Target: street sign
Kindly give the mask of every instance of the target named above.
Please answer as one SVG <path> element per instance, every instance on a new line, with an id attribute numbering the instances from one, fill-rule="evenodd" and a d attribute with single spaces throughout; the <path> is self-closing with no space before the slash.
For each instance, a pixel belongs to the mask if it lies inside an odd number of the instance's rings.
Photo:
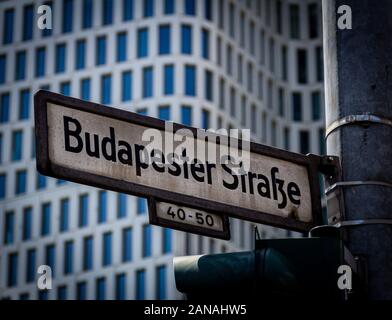
<path id="1" fill-rule="evenodd" d="M 151 224 L 194 233 L 210 237 L 213 237 L 228 240 L 230 239 L 230 230 L 228 217 L 218 213 L 207 212 L 203 210 L 198 209 L 166 202 L 152 197 L 148 198 L 149 216 L 149 220 Z"/>
<path id="2" fill-rule="evenodd" d="M 41 174 L 97 187 L 144 197 L 156 197 L 168 202 L 189 205 L 209 211 L 222 213 L 226 215 L 255 222 L 304 232 L 321 223 L 321 207 L 319 189 L 318 165 L 320 157 L 312 155 L 308 156 L 231 138 L 197 129 L 61 95 L 41 90 L 35 94 L 35 117 L 37 168 Z"/>

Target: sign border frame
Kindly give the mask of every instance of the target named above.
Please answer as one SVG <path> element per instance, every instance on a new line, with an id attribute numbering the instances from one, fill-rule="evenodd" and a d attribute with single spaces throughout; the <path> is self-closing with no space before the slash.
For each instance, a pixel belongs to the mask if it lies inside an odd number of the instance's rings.
<path id="1" fill-rule="evenodd" d="M 318 167 L 321 160 L 321 156 L 310 154 L 304 155 L 256 143 L 250 141 L 250 152 L 276 158 L 307 167 L 311 199 L 312 222 L 299 221 L 293 218 L 287 218 L 260 211 L 235 206 L 217 202 L 212 200 L 199 198 L 170 191 L 142 185 L 133 182 L 129 182 L 65 167 L 51 163 L 49 157 L 47 115 L 47 103 L 53 103 L 64 107 L 95 114 L 129 123 L 165 131 L 165 121 L 136 113 L 70 97 L 44 90 L 38 90 L 34 96 L 34 104 L 36 147 L 36 164 L 38 172 L 44 175 L 113 191 L 147 198 L 154 197 L 170 202 L 178 201 L 184 204 L 189 203 L 199 208 L 208 208 L 204 211 L 218 212 L 231 217 L 299 232 L 308 232 L 311 228 L 323 224 L 319 184 L 319 174 Z M 173 122 L 173 131 L 175 132 L 180 129 L 187 129 L 192 131 L 195 137 L 199 129 Z M 219 134 L 215 144 L 220 144 Z M 238 138 L 238 145 L 242 146 L 242 141 Z"/>

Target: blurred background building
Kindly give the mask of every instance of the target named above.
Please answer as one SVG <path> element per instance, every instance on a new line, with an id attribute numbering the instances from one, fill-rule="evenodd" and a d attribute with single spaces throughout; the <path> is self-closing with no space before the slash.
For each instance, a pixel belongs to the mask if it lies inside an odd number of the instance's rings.
<path id="1" fill-rule="evenodd" d="M 321 8 L 319 1 L 305 0 L 58 0 L 47 1 L 20 0 L 0 1 L 0 299 L 157 299 L 182 298 L 175 288 L 172 261 L 173 256 L 252 249 L 254 236 L 253 224 L 231 219 L 232 241 L 226 242 L 148 225 L 147 202 L 143 199 L 44 177 L 36 172 L 33 109 L 33 95 L 41 88 L 151 116 L 204 128 L 251 128 L 252 140 L 281 148 L 304 153 L 324 153 L 323 86 Z M 38 265 L 50 265 L 53 272 L 53 290 L 39 291 L 36 284 Z M 52 29 L 40 30 L 37 25 L 39 5 L 49 5 L 52 9 Z M 262 237 L 269 238 L 290 236 L 290 232 L 269 227 L 260 227 Z"/>

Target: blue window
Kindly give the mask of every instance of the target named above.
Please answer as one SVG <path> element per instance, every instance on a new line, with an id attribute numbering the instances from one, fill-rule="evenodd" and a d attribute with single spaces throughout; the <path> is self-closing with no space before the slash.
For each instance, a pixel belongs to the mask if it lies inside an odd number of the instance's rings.
<path id="1" fill-rule="evenodd" d="M 166 266 L 162 265 L 163 266 L 158 266 L 156 270 L 156 298 L 157 300 L 161 300 L 166 299 Z"/>
<path id="2" fill-rule="evenodd" d="M 164 254 L 166 253 L 170 253 L 172 250 L 172 234 L 171 229 L 165 228 L 163 229 L 162 230 L 163 239 L 162 246 L 162 250 Z"/>
<path id="3" fill-rule="evenodd" d="M 125 194 L 119 193 L 117 199 L 117 214 L 118 218 L 121 218 L 126 217 L 127 213 L 127 195 Z"/>
<path id="4" fill-rule="evenodd" d="M 46 50 L 45 47 L 41 47 L 36 50 L 36 56 L 35 75 L 37 77 L 41 77 L 45 75 L 45 63 L 46 59 L 45 58 L 46 54 Z"/>
<path id="5" fill-rule="evenodd" d="M 164 0 L 164 13 L 167 14 L 173 14 L 175 10 L 175 1 L 173 0 Z"/>
<path id="6" fill-rule="evenodd" d="M 46 28 L 42 30 L 42 37 L 47 37 L 52 35 L 52 29 Z M 52 1 L 48 1 L 44 3 L 44 5 L 48 6 L 51 8 L 52 14 L 52 18 L 54 15 L 54 6 Z M 52 20 L 53 22 L 53 19 Z M 53 25 L 52 26 L 53 28 Z"/>
<path id="7" fill-rule="evenodd" d="M 208 110 L 202 110 L 202 128 L 206 130 L 210 127 L 210 114 Z"/>
<path id="8" fill-rule="evenodd" d="M 23 18 L 23 32 L 22 37 L 23 41 L 30 40 L 32 39 L 33 35 L 33 29 L 34 31 L 33 24 L 34 6 L 32 5 L 26 5 L 25 7 L 24 5 Z"/>
<path id="9" fill-rule="evenodd" d="M 123 19 L 124 21 L 128 21 L 133 19 L 133 0 L 123 0 Z"/>
<path id="10" fill-rule="evenodd" d="M 4 134 L 0 133 L 0 164 L 2 163 L 3 159 L 3 135 Z"/>
<path id="11" fill-rule="evenodd" d="M 88 205 L 89 199 L 87 194 L 84 194 L 79 196 L 79 227 L 83 227 L 88 225 Z"/>
<path id="12" fill-rule="evenodd" d="M 19 300 L 24 301 L 25 300 L 29 300 L 29 294 L 27 293 L 22 293 L 21 295 L 20 293 Z"/>
<path id="13" fill-rule="evenodd" d="M 76 298 L 78 300 L 86 300 L 87 298 L 87 286 L 85 281 L 77 283 L 77 287 Z"/>
<path id="14" fill-rule="evenodd" d="M 174 70 L 174 65 L 165 65 L 164 68 L 164 90 L 163 90 L 165 95 L 170 95 L 174 94 Z"/>
<path id="15" fill-rule="evenodd" d="M 320 92 L 312 92 L 311 99 L 312 97 L 312 116 L 313 120 L 320 120 L 321 114 L 321 101 Z"/>
<path id="16" fill-rule="evenodd" d="M 33 282 L 35 280 L 36 270 L 36 250 L 34 249 L 29 249 L 27 252 L 27 257 L 26 276 L 26 282 L 29 283 Z"/>
<path id="17" fill-rule="evenodd" d="M 24 90 L 20 91 L 20 97 L 19 114 L 19 118 L 20 120 L 27 119 L 29 118 L 30 104 L 30 93 L 29 89 L 22 89 Z"/>
<path id="18" fill-rule="evenodd" d="M 8 266 L 7 283 L 8 287 L 13 287 L 17 285 L 17 280 L 18 260 L 18 254 L 16 253 L 10 253 L 8 256 Z"/>
<path id="19" fill-rule="evenodd" d="M 96 65 L 102 65 L 106 63 L 106 38 L 105 36 L 101 36 L 97 38 L 96 49 Z"/>
<path id="20" fill-rule="evenodd" d="M 206 59 L 209 59 L 209 31 L 205 29 L 203 29 L 202 32 L 202 57 Z"/>
<path id="21" fill-rule="evenodd" d="M 304 154 L 305 154 L 309 153 L 310 149 L 309 140 L 309 132 L 304 130 L 300 131 L 300 152 Z"/>
<path id="22" fill-rule="evenodd" d="M 83 247 L 83 271 L 92 270 L 93 266 L 93 237 L 91 236 L 89 236 L 84 238 Z"/>
<path id="23" fill-rule="evenodd" d="M 22 159 L 23 141 L 23 132 L 21 131 L 14 131 L 12 135 L 12 152 L 11 157 L 12 155 L 12 161 L 18 161 Z"/>
<path id="24" fill-rule="evenodd" d="M 14 242 L 15 222 L 15 215 L 13 211 L 9 211 L 5 213 L 4 235 L 4 245 L 11 244 Z"/>
<path id="25" fill-rule="evenodd" d="M 64 274 L 69 274 L 73 272 L 73 259 L 74 249 L 74 245 L 73 241 L 67 241 L 66 243 L 65 241 L 64 252 Z"/>
<path id="26" fill-rule="evenodd" d="M 132 228 L 128 227 L 130 228 L 127 228 L 123 229 L 122 236 L 122 260 L 123 262 L 127 262 L 132 260 Z"/>
<path id="27" fill-rule="evenodd" d="M 116 58 L 118 62 L 121 62 L 126 60 L 127 58 L 127 34 L 126 32 L 122 32 L 117 34 L 117 56 Z"/>
<path id="28" fill-rule="evenodd" d="M 196 1 L 194 0 L 184 0 L 185 4 L 184 3 L 185 10 L 185 14 L 188 15 L 195 15 L 196 13 Z"/>
<path id="29" fill-rule="evenodd" d="M 171 43 L 171 30 L 170 25 L 163 25 L 159 26 L 159 54 L 161 55 L 170 53 Z"/>
<path id="30" fill-rule="evenodd" d="M 57 73 L 61 73 L 65 71 L 66 65 L 66 46 L 63 42 L 62 44 L 57 44 L 56 47 L 56 51 L 55 68 L 55 72 Z"/>
<path id="31" fill-rule="evenodd" d="M 108 232 L 103 235 L 103 245 L 102 250 L 103 248 L 102 260 L 102 264 L 103 266 L 107 266 L 111 264 L 112 262 L 112 233 Z"/>
<path id="32" fill-rule="evenodd" d="M 195 66 L 187 65 L 185 67 L 185 91 L 185 95 L 190 96 L 195 96 L 196 94 L 196 70 Z"/>
<path id="33" fill-rule="evenodd" d="M 42 175 L 37 172 L 37 178 L 36 185 L 37 189 L 42 189 L 46 188 L 47 182 L 46 176 Z"/>
<path id="34" fill-rule="evenodd" d="M 82 40 L 78 40 L 76 44 L 76 56 L 75 69 L 79 70 L 85 68 L 86 56 L 86 42 L 83 38 Z"/>
<path id="35" fill-rule="evenodd" d="M 142 256 L 145 257 L 150 257 L 152 253 L 152 229 L 151 225 L 144 225 L 143 228 L 143 249 Z"/>
<path id="36" fill-rule="evenodd" d="M 32 209 L 31 207 L 27 207 L 23 209 L 23 225 L 22 236 L 22 240 L 28 240 L 32 238 Z"/>
<path id="37" fill-rule="evenodd" d="M 14 9 L 8 9 L 4 11 L 4 15 L 3 34 L 3 44 L 8 44 L 12 43 L 13 39 L 14 16 Z"/>
<path id="38" fill-rule="evenodd" d="M 72 32 L 73 18 L 73 0 L 63 0 L 63 7 L 62 14 L 63 12 L 62 19 L 62 31 L 63 33 Z"/>
<path id="39" fill-rule="evenodd" d="M 44 289 L 46 290 L 39 290 L 38 293 L 38 300 L 48 300 L 48 292 L 49 294 L 48 290 Z"/>
<path id="40" fill-rule="evenodd" d="M 67 287 L 65 285 L 61 285 L 63 286 L 58 287 L 57 292 L 57 300 L 66 300 L 67 298 Z"/>
<path id="41" fill-rule="evenodd" d="M 122 101 L 128 101 L 132 100 L 132 71 L 124 71 L 122 74 Z"/>
<path id="42" fill-rule="evenodd" d="M 147 199 L 138 197 L 137 200 L 137 214 L 145 214 L 146 212 L 146 200 Z"/>
<path id="43" fill-rule="evenodd" d="M 81 99 L 86 100 L 90 100 L 90 79 L 88 78 L 86 78 L 81 80 Z"/>
<path id="44" fill-rule="evenodd" d="M 206 19 L 212 21 L 212 1 L 214 0 L 205 0 L 204 3 L 205 14 L 204 14 Z"/>
<path id="45" fill-rule="evenodd" d="M 138 114 L 143 115 L 147 115 L 148 113 L 146 108 L 141 108 L 143 109 L 138 109 L 137 112 Z"/>
<path id="46" fill-rule="evenodd" d="M 104 277 L 103 277 L 96 279 L 96 300 L 105 300 L 106 296 L 106 282 Z"/>
<path id="47" fill-rule="evenodd" d="M 101 78 L 101 103 L 106 104 L 110 104 L 111 102 L 111 75 L 103 75 Z"/>
<path id="48" fill-rule="evenodd" d="M 93 8 L 93 0 L 83 0 L 82 15 L 82 28 L 84 29 L 88 29 L 92 27 Z"/>
<path id="49" fill-rule="evenodd" d="M 1 84 L 5 83 L 6 79 L 6 55 L 2 54 L 4 55 L 0 55 L 0 84 Z"/>
<path id="50" fill-rule="evenodd" d="M 181 28 L 181 52 L 184 54 L 191 54 L 192 52 L 192 27 L 189 25 L 182 25 Z"/>
<path id="51" fill-rule="evenodd" d="M 71 92 L 70 93 L 71 89 L 70 82 L 66 81 L 68 82 L 62 82 L 60 85 L 60 93 L 67 96 L 70 96 Z"/>
<path id="52" fill-rule="evenodd" d="M 113 0 L 103 0 L 102 7 L 102 24 L 105 25 L 109 25 L 113 23 Z"/>
<path id="53" fill-rule="evenodd" d="M 182 124 L 190 126 L 192 123 L 192 108 L 189 106 L 181 106 L 181 122 Z"/>
<path id="54" fill-rule="evenodd" d="M 21 80 L 25 79 L 26 61 L 26 51 L 18 51 L 16 55 L 15 77 L 15 80 Z"/>
<path id="55" fill-rule="evenodd" d="M 6 174 L 2 173 L 4 174 L 0 174 L 0 199 L 4 199 L 6 194 Z"/>
<path id="56" fill-rule="evenodd" d="M 67 198 L 63 198 L 65 199 L 61 199 L 60 204 L 60 220 L 59 231 L 62 232 L 69 230 L 69 199 Z"/>
<path id="57" fill-rule="evenodd" d="M 106 222 L 107 218 L 107 192 L 105 191 L 99 191 L 98 198 L 98 223 L 101 223 Z"/>
<path id="58" fill-rule="evenodd" d="M 144 0 L 144 17 L 152 17 L 154 14 L 154 0 Z"/>
<path id="59" fill-rule="evenodd" d="M 49 203 L 44 203 L 42 206 L 41 211 L 41 236 L 45 236 L 50 234 L 51 228 L 51 204 Z"/>
<path id="60" fill-rule="evenodd" d="M 137 300 L 144 300 L 145 298 L 145 288 L 146 284 L 145 274 L 145 270 L 137 270 L 136 275 L 136 295 L 135 295 Z"/>
<path id="61" fill-rule="evenodd" d="M 151 67 L 146 67 L 144 68 L 143 69 L 143 92 L 142 94 L 143 98 L 148 98 L 153 96 L 153 68 Z"/>
<path id="62" fill-rule="evenodd" d="M 2 95 L 1 93 L 0 104 L 0 123 L 3 123 L 8 122 L 9 118 L 9 114 L 10 98 L 10 94 L 8 93 L 3 93 Z"/>
<path id="63" fill-rule="evenodd" d="M 159 119 L 167 121 L 170 120 L 170 106 L 160 106 L 158 110 L 158 117 Z"/>
<path id="64" fill-rule="evenodd" d="M 211 71 L 207 70 L 205 72 L 205 99 L 209 101 L 213 101 L 213 75 Z"/>
<path id="65" fill-rule="evenodd" d="M 126 275 L 124 273 L 116 275 L 116 294 L 115 296 L 116 300 L 125 300 L 126 298 Z"/>
<path id="66" fill-rule="evenodd" d="M 139 58 L 148 56 L 148 28 L 138 29 L 138 38 L 137 57 Z"/>
<path id="67" fill-rule="evenodd" d="M 56 257 L 55 246 L 54 244 L 50 244 L 46 246 L 45 251 L 45 264 L 49 266 L 51 268 L 52 272 L 52 276 L 56 275 L 55 274 L 55 265 Z"/>
<path id="68" fill-rule="evenodd" d="M 302 101 L 301 94 L 299 93 L 293 93 L 292 98 L 293 116 L 293 120 L 296 121 L 302 121 Z"/>

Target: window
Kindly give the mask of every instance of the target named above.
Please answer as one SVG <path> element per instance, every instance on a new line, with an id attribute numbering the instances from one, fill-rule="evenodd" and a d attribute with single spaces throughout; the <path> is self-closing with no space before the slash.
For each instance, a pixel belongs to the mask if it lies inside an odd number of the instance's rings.
<path id="1" fill-rule="evenodd" d="M 120 274 L 116 275 L 116 289 L 115 299 L 118 300 L 125 300 L 126 298 L 126 277 L 125 273 Z"/>
<path id="2" fill-rule="evenodd" d="M 215 0 L 204 0 L 204 16 L 206 20 L 212 21 L 213 14 L 212 13 L 213 8 L 212 7 L 212 2 Z"/>
<path id="3" fill-rule="evenodd" d="M 282 72 L 282 79 L 285 81 L 287 81 L 288 77 L 287 72 L 287 48 L 286 46 L 282 46 L 281 58 Z"/>
<path id="4" fill-rule="evenodd" d="M 75 69 L 80 70 L 85 68 L 86 56 L 86 41 L 83 39 L 76 41 L 76 56 Z"/>
<path id="5" fill-rule="evenodd" d="M 162 252 L 163 254 L 170 253 L 172 250 L 172 233 L 171 229 L 165 228 L 163 228 L 162 231 L 163 240 L 162 243 Z"/>
<path id="6" fill-rule="evenodd" d="M 63 42 L 62 44 L 57 44 L 56 47 L 55 71 L 56 73 L 60 73 L 65 72 L 66 66 L 66 46 Z"/>
<path id="7" fill-rule="evenodd" d="M 201 43 L 202 51 L 202 57 L 205 59 L 209 59 L 209 32 L 207 29 L 203 29 L 202 32 L 202 45 Z"/>
<path id="8" fill-rule="evenodd" d="M 37 176 L 36 187 L 38 190 L 46 188 L 46 185 L 47 181 L 46 176 L 42 175 L 37 172 Z"/>
<path id="9" fill-rule="evenodd" d="M 138 30 L 138 39 L 137 56 L 138 58 L 147 57 L 148 55 L 148 30 L 147 28 L 143 28 Z"/>
<path id="10" fill-rule="evenodd" d="M 139 108 L 141 109 L 137 109 L 136 112 L 141 115 L 146 115 L 148 114 L 148 110 L 145 108 Z"/>
<path id="11" fill-rule="evenodd" d="M 144 6 L 143 10 L 144 14 L 143 13 L 144 17 L 152 17 L 154 14 L 154 0 L 144 0 Z"/>
<path id="12" fill-rule="evenodd" d="M 173 14 L 175 10 L 175 0 L 164 0 L 164 14 Z"/>
<path id="13" fill-rule="evenodd" d="M 207 70 L 205 72 L 205 99 L 212 102 L 213 100 L 213 75 L 211 71 Z"/>
<path id="14" fill-rule="evenodd" d="M 16 172 L 16 179 L 15 194 L 17 195 L 22 194 L 26 192 L 27 178 L 27 171 L 25 170 L 21 170 Z"/>
<path id="15" fill-rule="evenodd" d="M 135 298 L 136 296 L 136 300 L 144 300 L 145 298 L 145 286 L 146 286 L 145 270 L 140 269 L 142 270 L 136 270 L 136 293 Z"/>
<path id="16" fill-rule="evenodd" d="M 303 84 L 307 83 L 307 51 L 304 49 L 298 49 L 297 52 L 297 79 L 298 83 Z"/>
<path id="17" fill-rule="evenodd" d="M 71 92 L 70 93 L 71 89 L 71 85 L 69 81 L 64 82 L 60 83 L 60 93 L 67 96 L 70 96 Z"/>
<path id="18" fill-rule="evenodd" d="M 162 120 L 170 120 L 170 106 L 160 106 L 158 109 L 158 118 Z"/>
<path id="19" fill-rule="evenodd" d="M 275 43 L 273 38 L 270 38 L 269 43 L 269 59 L 270 69 L 273 73 L 275 69 Z"/>
<path id="20" fill-rule="evenodd" d="M 278 100 L 279 114 L 282 118 L 284 115 L 284 100 L 285 100 L 284 96 L 284 92 L 283 88 L 279 88 L 278 93 Z"/>
<path id="21" fill-rule="evenodd" d="M 164 95 L 170 95 L 174 94 L 174 84 L 175 86 L 174 79 L 174 65 L 165 65 L 164 68 L 164 90 L 163 88 Z"/>
<path id="22" fill-rule="evenodd" d="M 105 300 L 106 296 L 105 291 L 106 293 L 106 282 L 104 277 L 103 277 L 96 279 L 96 300 Z"/>
<path id="23" fill-rule="evenodd" d="M 3 123 L 8 122 L 9 118 L 9 114 L 10 98 L 10 94 L 8 93 L 3 93 L 2 95 L 1 93 L 0 104 L 0 123 Z"/>
<path id="24" fill-rule="evenodd" d="M 128 101 L 132 100 L 132 71 L 124 71 L 122 74 L 122 101 Z"/>
<path id="25" fill-rule="evenodd" d="M 81 90 L 80 88 L 81 94 L 81 99 L 86 100 L 90 100 L 90 79 L 88 78 L 86 78 L 81 80 Z"/>
<path id="26" fill-rule="evenodd" d="M 3 159 L 3 135 L 4 134 L 0 133 L 0 164 L 2 163 Z M 1 120 L 0 122 L 1 124 Z"/>
<path id="27" fill-rule="evenodd" d="M 256 133 L 256 118 L 257 110 L 255 105 L 253 104 L 252 103 L 251 110 L 251 130 L 255 135 Z"/>
<path id="28" fill-rule="evenodd" d="M 31 207 L 27 207 L 23 209 L 23 220 L 22 239 L 23 241 L 30 240 L 32 237 L 32 209 Z"/>
<path id="29" fill-rule="evenodd" d="M 185 4 L 184 3 L 185 10 L 185 14 L 188 15 L 195 15 L 196 13 L 196 1 L 194 0 L 184 0 Z"/>
<path id="30" fill-rule="evenodd" d="M 235 7 L 233 3 L 230 3 L 229 6 L 229 33 L 232 38 L 236 37 L 235 36 Z M 242 41 L 244 41 L 245 37 L 241 37 Z M 241 46 L 243 46 L 243 42 L 241 42 Z M 244 25 L 242 26 L 243 28 L 244 26 Z M 242 23 L 240 24 L 242 25 Z M 242 14 L 243 16 L 243 13 Z"/>
<path id="31" fill-rule="evenodd" d="M 152 229 L 151 225 L 144 225 L 143 227 L 142 236 L 143 241 L 142 250 L 143 248 L 142 255 L 144 257 L 150 257 L 152 254 Z"/>
<path id="32" fill-rule="evenodd" d="M 12 144 L 11 157 L 12 161 L 18 161 L 22 159 L 23 141 L 23 132 L 19 130 L 18 131 L 14 131 L 12 134 Z"/>
<path id="33" fill-rule="evenodd" d="M 4 55 L 0 55 L 0 84 L 4 84 L 6 80 L 6 55 L 2 54 Z"/>
<path id="34" fill-rule="evenodd" d="M 166 266 L 162 265 L 163 266 L 158 266 L 156 269 L 156 299 L 161 300 L 166 299 Z"/>
<path id="35" fill-rule="evenodd" d="M 73 16 L 73 0 L 63 0 L 63 7 L 62 14 L 63 12 L 62 21 L 62 32 L 65 33 L 72 32 Z"/>
<path id="36" fill-rule="evenodd" d="M 320 128 L 318 132 L 319 138 L 319 153 L 320 155 L 324 155 L 326 153 L 325 144 L 325 132 L 324 128 Z"/>
<path id="37" fill-rule="evenodd" d="M 86 282 L 82 281 L 84 282 L 78 282 L 77 285 L 76 300 L 86 300 L 87 298 L 87 286 Z"/>
<path id="38" fill-rule="evenodd" d="M 118 193 L 117 198 L 117 216 L 118 218 L 122 218 L 127 216 L 127 196 L 126 194 Z"/>
<path id="39" fill-rule="evenodd" d="M 184 92 L 185 90 L 185 95 L 190 96 L 195 96 L 196 94 L 196 70 L 195 66 L 191 65 L 186 65 L 185 68 L 185 85 Z"/>
<path id="40" fill-rule="evenodd" d="M 0 199 L 4 199 L 6 195 L 6 174 L 2 173 L 1 175 L 0 173 Z"/>
<path id="41" fill-rule="evenodd" d="M 185 125 L 191 126 L 192 124 L 192 108 L 189 106 L 181 106 L 181 123 Z"/>
<path id="42" fill-rule="evenodd" d="M 318 36 L 318 7 L 317 3 L 313 3 L 308 5 L 308 23 L 309 37 L 312 38 L 317 38 Z"/>
<path id="43" fill-rule="evenodd" d="M 57 300 L 66 300 L 67 298 L 67 287 L 64 285 L 57 287 Z"/>
<path id="44" fill-rule="evenodd" d="M 88 225 L 88 205 L 89 201 L 88 194 L 84 194 L 79 196 L 79 227 L 84 227 Z"/>
<path id="45" fill-rule="evenodd" d="M 316 50 L 316 77 L 319 82 L 323 81 L 324 76 L 323 63 L 323 52 L 322 47 L 317 47 Z"/>
<path id="46" fill-rule="evenodd" d="M 30 93 L 29 89 L 24 89 L 20 91 L 20 95 L 19 114 L 19 119 L 22 120 L 27 119 L 29 118 L 30 100 Z"/>
<path id="47" fill-rule="evenodd" d="M 8 267 L 7 282 L 7 286 L 9 287 L 13 287 L 17 285 L 17 281 L 18 261 L 18 254 L 16 253 L 10 253 L 8 256 Z"/>
<path id="48" fill-rule="evenodd" d="M 127 34 L 126 32 L 122 32 L 117 34 L 117 61 L 120 62 L 125 61 L 127 58 Z"/>
<path id="49" fill-rule="evenodd" d="M 30 40 L 33 38 L 33 32 L 34 28 L 33 26 L 34 6 L 32 5 L 25 5 L 23 9 L 23 32 L 22 37 L 23 41 Z"/>
<path id="50" fill-rule="evenodd" d="M 55 263 L 56 257 L 55 250 L 55 246 L 54 244 L 50 244 L 46 246 L 45 251 L 45 264 L 49 266 L 51 268 L 52 272 L 52 276 L 54 276 L 55 272 Z"/>
<path id="51" fill-rule="evenodd" d="M 184 54 L 192 54 L 192 27 L 189 25 L 182 25 L 181 28 L 181 52 Z"/>
<path id="52" fill-rule="evenodd" d="M 298 39 L 300 36 L 300 27 L 299 6 L 295 4 L 291 4 L 289 5 L 290 23 L 290 34 L 291 38 L 296 39 Z"/>
<path id="53" fill-rule="evenodd" d="M 132 228 L 130 227 L 123 229 L 122 234 L 122 261 L 124 262 L 128 262 L 132 260 Z"/>
<path id="54" fill-rule="evenodd" d="M 246 97 L 244 94 L 241 99 L 241 124 L 244 126 L 246 126 L 247 122 L 247 104 Z"/>
<path id="55" fill-rule="evenodd" d="M 98 223 L 101 223 L 106 222 L 107 218 L 107 192 L 105 191 L 99 191 L 98 196 Z"/>
<path id="56" fill-rule="evenodd" d="M 284 131 L 284 149 L 286 150 L 290 150 L 290 130 L 289 128 L 285 128 Z"/>
<path id="57" fill-rule="evenodd" d="M 170 25 L 160 25 L 159 28 L 159 45 L 158 43 L 159 50 L 159 54 L 161 55 L 168 54 L 170 53 L 171 43 L 171 30 Z"/>
<path id="58" fill-rule="evenodd" d="M 19 295 L 19 300 L 23 301 L 24 300 L 29 300 L 29 294 L 27 293 L 23 293 Z"/>
<path id="59" fill-rule="evenodd" d="M 151 67 L 146 67 L 144 68 L 143 69 L 143 88 L 142 97 L 144 98 L 148 98 L 153 96 L 153 68 Z"/>
<path id="60" fill-rule="evenodd" d="M 293 93 L 292 96 L 292 100 L 293 116 L 293 120 L 296 121 L 302 121 L 302 98 L 300 93 Z"/>
<path id="61" fill-rule="evenodd" d="M 38 300 L 48 300 L 48 290 L 46 289 L 42 290 L 39 290 L 38 293 Z"/>
<path id="62" fill-rule="evenodd" d="M 227 3 L 223 0 L 219 0 L 218 8 L 221 8 L 218 11 L 218 25 L 220 29 L 224 30 L 225 22 L 225 11 L 226 13 L 225 7 L 225 3 Z"/>
<path id="63" fill-rule="evenodd" d="M 102 264 L 103 266 L 107 266 L 111 264 L 112 262 L 112 233 L 108 232 L 103 234 L 103 245 L 102 250 L 103 248 L 102 260 Z"/>
<path id="64" fill-rule="evenodd" d="M 9 44 L 13 42 L 13 38 L 14 18 L 14 9 L 8 9 L 4 11 L 3 34 L 3 43 L 4 45 Z"/>
<path id="65" fill-rule="evenodd" d="M 219 88 L 219 106 L 222 111 L 225 107 L 225 96 L 226 98 L 225 89 L 225 82 L 224 78 L 222 78 L 220 79 Z"/>
<path id="66" fill-rule="evenodd" d="M 133 0 L 123 0 L 123 21 L 128 21 L 133 19 Z"/>
<path id="67" fill-rule="evenodd" d="M 310 132 L 302 130 L 304 131 L 300 131 L 300 152 L 304 154 L 310 153 L 309 152 L 309 133 Z"/>
<path id="68" fill-rule="evenodd" d="M 4 240 L 3 242 L 6 246 L 7 244 L 11 244 L 14 242 L 15 222 L 15 215 L 13 211 L 7 211 L 5 214 L 4 234 Z"/>
<path id="69" fill-rule="evenodd" d="M 61 199 L 60 204 L 60 213 L 59 230 L 60 232 L 64 232 L 69 230 L 69 199 L 67 198 L 63 198 L 65 199 Z"/>
<path id="70" fill-rule="evenodd" d="M 111 75 L 104 75 L 102 76 L 101 77 L 101 103 L 104 104 L 110 104 L 111 102 Z"/>
<path id="71" fill-rule="evenodd" d="M 26 282 L 29 283 L 33 282 L 35 280 L 36 272 L 36 250 L 34 249 L 29 249 L 27 252 L 27 257 L 26 276 Z"/>
<path id="72" fill-rule="evenodd" d="M 320 120 L 321 114 L 321 101 L 320 92 L 316 91 L 317 92 L 312 92 L 311 96 L 312 104 L 312 119 L 315 120 Z"/>
<path id="73" fill-rule="evenodd" d="M 236 113 L 236 100 L 235 89 L 232 87 L 230 90 L 230 115 L 234 117 L 235 117 Z"/>
<path id="74" fill-rule="evenodd" d="M 51 204 L 49 203 L 43 203 L 41 209 L 41 236 L 45 236 L 50 234 L 51 228 Z"/>
<path id="75" fill-rule="evenodd" d="M 137 200 L 137 214 L 145 214 L 146 212 L 146 200 L 147 199 L 138 197 Z"/>
<path id="76" fill-rule="evenodd" d="M 65 242 L 64 251 L 64 273 L 65 275 L 69 274 L 73 272 L 73 260 L 74 248 L 74 244 L 72 240 L 70 240 Z"/>
<path id="77" fill-rule="evenodd" d="M 83 0 L 82 15 L 82 28 L 84 29 L 88 29 L 92 27 L 93 9 L 93 0 Z"/>
<path id="78" fill-rule="evenodd" d="M 226 64 L 227 73 L 230 75 L 232 75 L 233 68 L 232 65 L 232 54 L 233 56 L 232 52 L 233 50 L 231 46 L 227 46 L 227 57 L 226 61 L 227 65 Z"/>
<path id="79" fill-rule="evenodd" d="M 92 270 L 93 266 L 93 253 L 94 255 L 93 248 L 93 238 L 92 236 L 88 236 L 83 239 L 83 271 Z"/>
<path id="80" fill-rule="evenodd" d="M 35 72 L 35 76 L 37 77 L 41 77 L 45 75 L 45 61 L 46 51 L 45 47 L 41 47 L 36 49 L 36 55 Z"/>
<path id="81" fill-rule="evenodd" d="M 252 55 L 255 55 L 255 23 L 252 21 L 250 24 L 249 37 L 249 41 L 250 51 Z"/>
<path id="82" fill-rule="evenodd" d="M 16 53 L 16 57 L 15 76 L 15 80 L 21 80 L 25 79 L 26 72 L 26 51 L 19 51 Z"/>
<path id="83" fill-rule="evenodd" d="M 106 63 L 106 37 L 104 36 L 99 36 L 96 41 L 96 65 L 102 65 Z"/>
<path id="84" fill-rule="evenodd" d="M 102 5 L 102 24 L 105 25 L 109 25 L 113 23 L 113 0 L 103 0 Z"/>

